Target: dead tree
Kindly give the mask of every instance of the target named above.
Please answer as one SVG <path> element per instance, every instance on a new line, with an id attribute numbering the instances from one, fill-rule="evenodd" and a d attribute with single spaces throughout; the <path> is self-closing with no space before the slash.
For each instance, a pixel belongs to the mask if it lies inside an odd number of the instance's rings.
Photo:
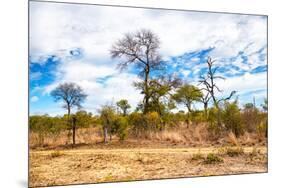
<path id="1" fill-rule="evenodd" d="M 204 93 L 201 97 L 200 101 L 203 103 L 204 109 L 204 115 L 207 120 L 208 116 L 208 107 L 209 101 L 211 98 L 208 92 L 207 92 L 205 96 Z"/>
<path id="2" fill-rule="evenodd" d="M 216 62 L 209 57 L 208 56 L 207 62 L 208 70 L 206 74 L 206 76 L 200 76 L 199 84 L 197 85 L 203 85 L 203 89 L 202 87 L 201 90 L 205 90 L 210 97 L 210 98 L 207 103 L 206 101 L 205 101 L 207 104 L 208 105 L 209 100 L 212 99 L 214 105 L 218 110 L 218 126 L 221 127 L 220 108 L 219 106 L 220 102 L 230 100 L 232 97 L 236 92 L 237 91 L 232 91 L 228 97 L 219 99 L 216 96 L 216 92 L 222 92 L 222 90 L 216 85 L 215 81 L 218 79 L 222 79 L 224 80 L 225 78 L 221 76 L 217 76 L 216 73 L 219 67 L 214 67 L 214 62 Z"/>

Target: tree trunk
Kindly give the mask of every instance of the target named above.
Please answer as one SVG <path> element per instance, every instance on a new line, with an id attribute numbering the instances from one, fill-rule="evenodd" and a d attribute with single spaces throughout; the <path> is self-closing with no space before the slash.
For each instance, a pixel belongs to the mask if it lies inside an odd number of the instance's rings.
<path id="1" fill-rule="evenodd" d="M 108 142 L 107 141 L 107 127 L 104 126 L 103 130 L 104 138 L 104 143 Z"/>
<path id="2" fill-rule="evenodd" d="M 67 142 L 70 142 L 71 136 L 71 128 L 70 124 L 71 124 L 70 120 L 70 116 L 71 110 L 69 105 L 67 102 L 67 128 L 68 132 L 67 136 L 68 138 L 67 137 Z"/>
<path id="3" fill-rule="evenodd" d="M 75 140 L 76 136 L 76 117 L 73 117 L 72 131 L 72 142 L 74 146 L 76 144 Z"/>
<path id="4" fill-rule="evenodd" d="M 72 137 L 73 141 L 73 145 L 77 144 L 75 142 L 76 126 L 74 124 L 73 126 L 73 136 L 72 134 L 73 138 Z"/>
<path id="5" fill-rule="evenodd" d="M 144 94 L 145 94 L 144 99 L 144 113 L 145 115 L 148 111 L 148 104 L 149 100 L 148 87 L 149 71 L 150 71 L 149 68 L 149 66 L 147 66 L 145 72 L 145 81 L 144 79 L 145 83 L 145 86 L 144 91 L 145 89 Z"/>
<path id="6" fill-rule="evenodd" d="M 207 121 L 208 118 L 208 103 L 204 103 L 204 114 Z"/>

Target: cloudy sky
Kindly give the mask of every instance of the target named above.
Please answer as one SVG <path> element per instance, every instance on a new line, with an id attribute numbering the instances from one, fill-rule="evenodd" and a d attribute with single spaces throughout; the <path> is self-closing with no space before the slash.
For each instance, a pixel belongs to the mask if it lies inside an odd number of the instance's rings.
<path id="1" fill-rule="evenodd" d="M 219 97 L 227 96 L 232 90 L 236 90 L 241 105 L 253 101 L 254 96 L 258 106 L 266 96 L 267 90 L 267 17 L 261 16 L 181 11 L 101 6 L 37 2 L 30 2 L 30 60 L 29 65 L 30 73 L 29 77 L 30 87 L 30 114 L 39 114 L 62 115 L 65 110 L 61 108 L 62 103 L 55 103 L 49 93 L 59 84 L 65 82 L 74 82 L 80 85 L 89 96 L 84 104 L 84 109 L 96 113 L 100 106 L 106 104 L 113 103 L 125 97 L 134 108 L 143 97 L 131 84 L 139 79 L 133 67 L 121 72 L 116 67 L 119 62 L 118 59 L 111 60 L 109 52 L 112 44 L 126 33 L 136 31 L 140 29 L 149 29 L 158 35 L 161 43 L 159 51 L 167 65 L 167 72 L 176 73 L 187 82 L 195 84 L 201 74 L 206 73 L 206 66 L 205 62 L 208 56 L 216 60 L 216 65 L 220 67 L 217 72 L 227 80 L 219 80 L 218 84 L 223 91 Z"/>

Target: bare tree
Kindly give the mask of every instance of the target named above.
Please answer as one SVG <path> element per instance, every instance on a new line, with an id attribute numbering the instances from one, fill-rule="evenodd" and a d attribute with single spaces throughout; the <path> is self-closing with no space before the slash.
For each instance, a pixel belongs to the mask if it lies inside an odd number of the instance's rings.
<path id="1" fill-rule="evenodd" d="M 207 73 L 205 77 L 201 75 L 200 77 L 199 84 L 200 86 L 202 83 L 203 87 L 201 90 L 205 90 L 212 100 L 214 105 L 218 110 L 217 120 L 218 122 L 218 126 L 221 127 L 221 117 L 219 107 L 220 102 L 230 100 L 232 97 L 236 92 L 237 91 L 232 91 L 229 96 L 224 98 L 218 99 L 216 96 L 216 92 L 222 92 L 222 90 L 216 85 L 215 81 L 218 79 L 222 79 L 224 80 L 225 78 L 221 76 L 217 76 L 216 73 L 219 67 L 214 67 L 214 62 L 216 62 L 209 57 L 208 56 L 207 63 L 208 69 Z M 208 106 L 208 102 L 206 100 L 204 104 L 204 105 L 207 104 Z M 207 100 L 209 101 L 211 99 Z"/>
<path id="2" fill-rule="evenodd" d="M 59 101 L 63 101 L 64 103 L 63 108 L 66 108 L 67 110 L 67 114 L 68 124 L 70 124 L 70 119 L 71 109 L 74 107 L 81 108 L 81 102 L 82 104 L 85 100 L 87 96 L 83 91 L 80 86 L 74 83 L 63 83 L 56 87 L 51 93 L 51 94 L 54 98 L 56 102 Z M 72 123 L 72 131 L 73 141 L 73 145 L 75 145 L 75 133 L 76 123 L 76 119 L 73 119 Z"/>
<path id="3" fill-rule="evenodd" d="M 140 70 L 139 77 L 143 78 L 144 86 L 142 93 L 144 94 L 143 105 L 144 103 L 144 113 L 148 112 L 148 105 L 150 97 L 149 90 L 149 86 L 150 74 L 152 70 L 159 69 L 160 67 L 161 58 L 158 52 L 159 47 L 160 43 L 158 38 L 152 31 L 145 29 L 140 30 L 134 33 L 128 33 L 121 39 L 116 42 L 112 47 L 110 51 L 112 58 L 123 58 L 123 62 L 118 65 L 121 70 L 125 68 L 130 64 L 135 64 Z"/>
<path id="4" fill-rule="evenodd" d="M 211 98 L 209 93 L 208 92 L 204 95 L 203 93 L 200 100 L 203 104 L 204 108 L 204 112 L 205 118 L 208 118 L 208 107 L 209 101 Z"/>
<path id="5" fill-rule="evenodd" d="M 213 101 L 214 106 L 217 108 L 219 108 L 219 103 L 222 101 L 230 100 L 232 97 L 236 92 L 237 91 L 232 91 L 228 97 L 224 98 L 218 99 L 215 94 L 217 92 L 222 92 L 222 90 L 216 85 L 215 80 L 218 79 L 222 79 L 224 80 L 225 78 L 221 76 L 216 76 L 216 73 L 219 67 L 213 67 L 215 61 L 208 57 L 207 64 L 208 65 L 208 69 L 207 73 L 205 77 L 201 75 L 200 78 L 202 80 L 199 80 L 199 85 L 203 84 L 205 86 L 200 90 L 205 90 L 210 96 Z"/>

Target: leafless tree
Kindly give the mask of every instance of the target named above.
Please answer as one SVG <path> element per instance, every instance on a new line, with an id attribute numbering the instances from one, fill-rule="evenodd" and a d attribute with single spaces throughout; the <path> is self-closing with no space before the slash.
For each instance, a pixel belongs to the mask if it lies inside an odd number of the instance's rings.
<path id="1" fill-rule="evenodd" d="M 134 33 L 128 33 L 122 38 L 115 43 L 112 47 L 110 51 L 112 58 L 122 58 L 123 60 L 118 66 L 121 70 L 125 68 L 130 64 L 135 64 L 140 70 L 139 77 L 143 78 L 144 86 L 142 93 L 144 94 L 144 101 L 143 99 L 144 107 L 144 113 L 146 113 L 148 109 L 148 105 L 150 97 L 149 92 L 149 86 L 150 74 L 152 70 L 159 69 L 161 64 L 161 57 L 158 52 L 159 47 L 160 43 L 158 38 L 152 31 L 145 29 L 140 30 Z"/>
<path id="2" fill-rule="evenodd" d="M 214 62 L 216 62 L 209 57 L 208 56 L 207 62 L 208 70 L 206 76 L 200 76 L 199 85 L 203 84 L 203 88 L 201 88 L 201 90 L 205 90 L 209 96 L 205 96 L 206 97 L 207 97 L 204 103 L 204 109 L 206 104 L 208 107 L 208 103 L 211 98 L 212 100 L 214 105 L 218 110 L 217 120 L 218 122 L 218 126 L 221 127 L 221 120 L 219 106 L 220 102 L 230 100 L 232 97 L 236 92 L 237 91 L 232 91 L 229 96 L 224 98 L 218 99 L 216 96 L 216 92 L 222 92 L 222 90 L 216 85 L 215 81 L 218 79 L 222 79 L 224 80 L 225 78 L 221 76 L 217 76 L 216 73 L 219 67 L 214 67 Z M 208 97 L 210 97 L 210 99 L 208 99 Z"/>
<path id="3" fill-rule="evenodd" d="M 202 95 L 200 100 L 203 104 L 204 108 L 204 112 L 205 118 L 208 118 L 208 107 L 209 101 L 211 98 L 209 93 L 207 91 L 205 95 L 204 94 Z"/>
<path id="4" fill-rule="evenodd" d="M 232 97 L 236 92 L 237 91 L 232 91 L 228 97 L 219 99 L 215 96 L 216 92 L 222 92 L 222 90 L 216 85 L 215 80 L 218 79 L 222 79 L 224 80 L 225 78 L 221 76 L 216 76 L 216 73 L 219 67 L 213 67 L 215 61 L 213 60 L 209 57 L 207 60 L 208 69 L 207 73 L 205 77 L 201 75 L 201 77 L 200 75 L 199 85 L 203 84 L 204 87 L 200 89 L 202 90 L 205 90 L 210 96 L 210 97 L 213 101 L 214 106 L 217 108 L 219 108 L 219 103 L 222 101 L 230 100 Z M 207 96 L 206 101 L 208 97 L 209 96 Z"/>
<path id="5" fill-rule="evenodd" d="M 56 102 L 59 101 L 63 101 L 64 103 L 63 108 L 67 108 L 67 112 L 68 124 L 72 124 L 72 131 L 73 141 L 73 145 L 75 145 L 75 133 L 76 123 L 76 119 L 73 119 L 72 123 L 70 122 L 70 118 L 71 110 L 73 107 L 81 108 L 81 103 L 83 103 L 87 96 L 83 91 L 81 87 L 78 85 L 74 83 L 63 83 L 56 87 L 51 93 L 51 94 L 54 98 Z"/>

